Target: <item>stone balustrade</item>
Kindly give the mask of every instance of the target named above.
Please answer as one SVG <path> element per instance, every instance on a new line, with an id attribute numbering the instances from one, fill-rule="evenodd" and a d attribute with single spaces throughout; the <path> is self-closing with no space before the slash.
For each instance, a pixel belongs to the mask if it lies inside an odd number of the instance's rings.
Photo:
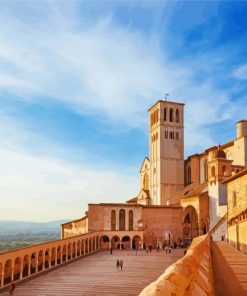
<path id="1" fill-rule="evenodd" d="M 111 248 L 126 248 L 127 244 L 130 249 L 132 248 L 132 243 L 134 242 L 140 246 L 142 246 L 143 240 L 143 231 L 98 231 L 72 237 L 35 245 L 10 251 L 8 252 L 0 253 L 0 290 L 9 285 L 12 280 L 18 283 L 19 282 L 39 274 L 46 271 L 51 270 L 78 258 L 97 251 Z"/>
<path id="2" fill-rule="evenodd" d="M 211 255 L 210 246 L 210 235 L 205 235 L 195 238 L 193 241 L 185 256 L 169 267 L 165 271 L 157 280 L 149 285 L 141 292 L 140 296 L 159 296 L 163 295 L 168 296 L 178 296 L 187 295 L 185 296 L 193 295 L 197 296 L 204 295 L 214 295 Z"/>

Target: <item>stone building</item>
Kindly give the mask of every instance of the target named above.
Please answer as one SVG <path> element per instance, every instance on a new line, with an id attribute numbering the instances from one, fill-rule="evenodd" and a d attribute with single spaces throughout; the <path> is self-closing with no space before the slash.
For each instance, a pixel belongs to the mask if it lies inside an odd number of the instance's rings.
<path id="1" fill-rule="evenodd" d="M 184 104 L 168 101 L 159 100 L 149 110 L 149 156 L 144 158 L 140 171 L 140 190 L 137 196 L 128 200 L 125 204 L 115 203 L 89 204 L 88 209 L 84 217 L 62 225 L 61 232 L 62 239 L 76 235 L 98 231 L 107 231 L 108 234 L 101 243 L 106 247 L 122 248 L 143 247 L 143 245 L 160 245 L 190 241 L 196 236 L 207 233 L 227 212 L 227 192 L 225 180 L 243 171 L 247 166 L 247 120 L 242 120 L 237 123 L 237 136 L 231 141 L 222 145 L 211 147 L 200 153 L 191 155 L 184 160 Z M 223 234 L 227 236 L 227 222 L 225 221 L 214 234 L 214 240 L 220 240 Z M 114 237 L 110 235 L 111 231 L 114 232 Z"/>

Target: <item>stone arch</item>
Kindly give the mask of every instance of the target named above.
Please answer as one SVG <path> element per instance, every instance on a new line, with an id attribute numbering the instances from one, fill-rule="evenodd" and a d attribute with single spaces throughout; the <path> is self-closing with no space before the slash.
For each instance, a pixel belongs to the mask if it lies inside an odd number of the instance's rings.
<path id="1" fill-rule="evenodd" d="M 12 270 L 12 260 L 10 259 L 8 259 L 5 264 L 4 267 L 4 285 L 9 284 L 11 282 Z"/>
<path id="2" fill-rule="evenodd" d="M 18 257 L 15 259 L 14 268 L 14 281 L 19 280 L 21 275 L 21 259 L 22 258 Z"/>
<path id="3" fill-rule="evenodd" d="M 54 246 L 51 250 L 51 263 L 50 261 L 52 267 L 53 266 L 56 264 L 56 249 Z"/>
<path id="4" fill-rule="evenodd" d="M 130 249 L 131 247 L 131 239 L 128 235 L 124 235 L 126 236 L 123 236 L 121 241 L 122 247 L 122 249 Z"/>
<path id="5" fill-rule="evenodd" d="M 50 267 L 50 251 L 48 248 L 45 252 L 45 261 L 44 264 L 45 262 L 44 266 L 46 270 L 47 269 Z"/>
<path id="6" fill-rule="evenodd" d="M 116 230 L 116 212 L 117 211 L 113 210 L 111 212 L 111 229 L 112 231 Z"/>
<path id="7" fill-rule="evenodd" d="M 110 240 L 108 236 L 104 235 L 100 237 L 100 249 L 102 250 L 106 250 L 110 248 Z"/>
<path id="8" fill-rule="evenodd" d="M 121 248 L 120 247 L 120 242 L 121 244 L 120 239 L 118 236 L 113 236 L 111 239 L 111 245 L 113 249 Z"/>
<path id="9" fill-rule="evenodd" d="M 38 254 L 38 271 L 42 271 L 43 269 L 43 250 L 40 250 Z"/>
<path id="10" fill-rule="evenodd" d="M 125 210 L 123 209 L 122 208 L 119 212 L 119 230 L 125 230 Z"/>
<path id="11" fill-rule="evenodd" d="M 3 267 L 1 261 L 0 264 L 0 288 L 2 284 L 1 280 L 3 272 Z"/>
<path id="12" fill-rule="evenodd" d="M 84 255 L 84 239 L 82 239 L 81 242 L 81 255 Z"/>
<path id="13" fill-rule="evenodd" d="M 184 241 L 186 242 L 190 242 L 196 237 L 199 235 L 199 232 L 198 215 L 196 210 L 191 204 L 184 209 L 183 218 L 183 233 Z"/>
<path id="14" fill-rule="evenodd" d="M 149 177 L 147 173 L 144 174 L 143 183 L 143 189 L 145 190 L 149 190 Z"/>
<path id="15" fill-rule="evenodd" d="M 212 166 L 211 169 L 211 176 L 214 177 L 215 175 L 215 166 Z"/>
<path id="16" fill-rule="evenodd" d="M 173 239 L 173 235 L 171 231 L 167 229 L 166 229 L 164 233 L 164 244 L 169 246 L 170 245 L 172 244 Z"/>
<path id="17" fill-rule="evenodd" d="M 180 119 L 179 118 L 179 111 L 177 108 L 175 114 L 176 119 L 176 123 L 179 123 Z"/>
<path id="18" fill-rule="evenodd" d="M 88 245 L 88 237 L 85 241 L 85 253 L 88 253 L 88 248 L 89 250 Z"/>
<path id="19" fill-rule="evenodd" d="M 174 121 L 174 110 L 175 109 L 171 108 L 169 110 L 169 121 L 172 122 Z"/>
<path id="20" fill-rule="evenodd" d="M 167 108 L 165 106 L 164 111 L 164 121 L 167 121 Z"/>
<path id="21" fill-rule="evenodd" d="M 62 260 L 64 263 L 67 259 L 67 245 L 64 245 L 63 247 Z"/>
<path id="22" fill-rule="evenodd" d="M 136 235 L 135 235 L 132 240 L 132 248 L 135 249 L 141 249 L 142 245 L 142 241 L 140 236 Z"/>
<path id="23" fill-rule="evenodd" d="M 68 256 L 67 257 L 69 261 L 71 258 L 72 250 L 72 246 L 70 242 L 68 245 Z"/>
<path id="24" fill-rule="evenodd" d="M 62 252 L 61 248 L 62 250 L 61 246 L 58 246 L 57 251 L 57 264 L 61 264 L 61 261 Z"/>
<path id="25" fill-rule="evenodd" d="M 23 262 L 22 275 L 23 278 L 28 276 L 29 274 L 29 266 L 30 262 L 29 255 L 25 255 L 23 259 Z"/>
<path id="26" fill-rule="evenodd" d="M 133 218 L 134 220 L 133 214 L 133 210 L 129 210 L 129 230 L 132 231 L 133 229 Z"/>
<path id="27" fill-rule="evenodd" d="M 72 250 L 72 258 L 75 258 L 76 256 L 76 242 L 73 242 L 72 247 L 73 245 Z"/>
<path id="28" fill-rule="evenodd" d="M 80 250 L 81 246 L 80 241 L 78 241 L 77 244 L 77 257 L 79 257 L 81 252 Z"/>
<path id="29" fill-rule="evenodd" d="M 36 273 L 37 265 L 37 253 L 35 252 L 31 254 L 31 259 L 30 266 L 31 264 L 30 269 L 30 273 L 32 274 Z"/>

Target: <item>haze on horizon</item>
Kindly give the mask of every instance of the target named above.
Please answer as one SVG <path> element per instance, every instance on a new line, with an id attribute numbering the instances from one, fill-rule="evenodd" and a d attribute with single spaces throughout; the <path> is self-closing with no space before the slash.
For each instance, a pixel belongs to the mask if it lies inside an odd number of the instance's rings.
<path id="1" fill-rule="evenodd" d="M 63 219 L 76 219 L 83 216 L 88 203 L 113 202 L 123 202 L 137 195 L 139 188 L 139 169 L 144 158 L 148 153 L 148 109 L 159 99 L 164 98 L 165 93 L 170 93 L 169 100 L 185 102 L 185 147 L 186 155 L 202 151 L 210 146 L 226 142 L 235 137 L 235 122 L 246 117 L 247 111 L 246 83 L 247 77 L 247 59 L 246 55 L 247 29 L 246 16 L 247 2 L 179 2 L 171 1 L 153 2 L 141 1 L 135 2 L 35 1 L 1 1 L 0 6 L 0 203 L 0 220 L 47 221 Z"/>

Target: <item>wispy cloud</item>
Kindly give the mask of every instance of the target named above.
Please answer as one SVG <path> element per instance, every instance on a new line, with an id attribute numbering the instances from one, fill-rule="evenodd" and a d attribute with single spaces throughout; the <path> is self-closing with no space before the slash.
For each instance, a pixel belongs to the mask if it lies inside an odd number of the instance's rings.
<path id="1" fill-rule="evenodd" d="M 238 79 L 241 80 L 246 80 L 247 78 L 247 64 L 244 64 L 233 71 L 233 76 Z"/>

